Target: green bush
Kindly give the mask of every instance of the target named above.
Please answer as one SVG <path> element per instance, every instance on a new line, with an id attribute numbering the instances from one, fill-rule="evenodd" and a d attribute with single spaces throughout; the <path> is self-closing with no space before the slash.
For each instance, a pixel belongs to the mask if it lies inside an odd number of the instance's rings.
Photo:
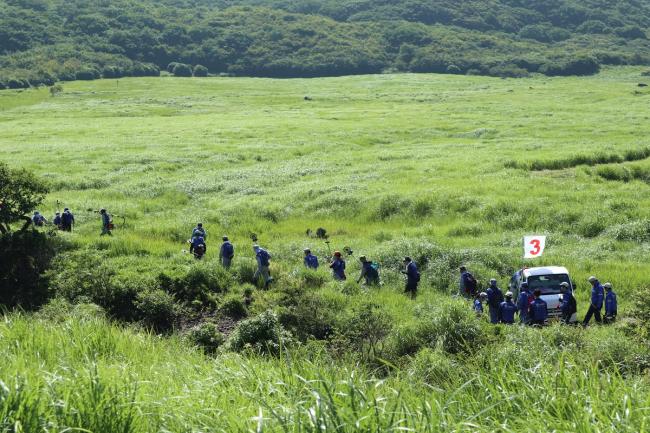
<path id="1" fill-rule="evenodd" d="M 443 388 L 448 388 L 459 383 L 463 379 L 466 369 L 462 367 L 442 351 L 428 348 L 425 348 L 416 354 L 407 370 L 409 376 L 416 381 L 422 381 L 427 384 L 436 387 Z"/>
<path id="2" fill-rule="evenodd" d="M 25 309 L 33 309 L 43 304 L 49 297 L 48 282 L 44 273 L 48 270 L 57 252 L 56 243 L 45 234 L 39 231 L 25 230 L 27 231 L 10 232 L 0 236 L 0 305 L 10 308 L 19 306 Z"/>
<path id="3" fill-rule="evenodd" d="M 619 36 L 628 39 L 647 39 L 647 34 L 643 29 L 638 26 L 634 25 L 625 25 L 627 26 L 620 27 L 615 29 L 615 33 Z"/>
<path id="4" fill-rule="evenodd" d="M 626 167 L 619 165 L 606 165 L 604 166 L 600 166 L 596 168 L 596 174 L 604 179 L 614 181 L 621 181 L 628 182 L 632 179 L 632 175 L 630 171 Z"/>
<path id="5" fill-rule="evenodd" d="M 157 332 L 162 332 L 171 331 L 180 315 L 180 308 L 175 302 L 173 296 L 161 290 L 147 290 L 137 294 L 134 306 L 138 309 L 139 317 L 144 326 L 152 329 Z"/>
<path id="6" fill-rule="evenodd" d="M 623 241 L 644 242 L 650 241 L 650 220 L 646 219 L 618 225 L 616 225 L 608 228 L 605 233 L 609 236 L 617 240 Z"/>
<path id="7" fill-rule="evenodd" d="M 604 34 L 611 33 L 611 29 L 607 25 L 601 21 L 597 20 L 589 20 L 584 22 L 579 26 L 575 29 L 580 33 L 593 34 Z"/>
<path id="8" fill-rule="evenodd" d="M 338 319 L 345 307 L 341 302 L 341 298 L 326 298 L 322 294 L 310 292 L 304 294 L 298 301 L 290 305 L 286 305 L 280 308 L 278 312 L 278 318 L 283 327 L 288 330 L 301 341 L 306 341 L 313 338 L 318 340 L 322 340 L 331 336 L 337 325 Z"/>
<path id="9" fill-rule="evenodd" d="M 236 280 L 240 284 L 249 284 L 253 283 L 253 277 L 256 271 L 257 267 L 256 262 L 253 260 L 238 259 L 231 267 L 231 270 Z"/>
<path id="10" fill-rule="evenodd" d="M 54 261 L 48 274 L 50 289 L 55 296 L 60 296 L 74 303 L 93 303 L 103 307 L 110 316 L 125 320 L 135 320 L 137 312 L 134 304 L 137 292 L 143 290 L 150 289 L 155 286 L 155 281 L 146 277 L 131 275 L 124 277 L 116 278 L 116 273 L 114 268 L 108 265 L 102 253 L 91 249 L 82 249 L 61 254 Z"/>
<path id="11" fill-rule="evenodd" d="M 172 72 L 174 76 L 179 77 L 191 77 L 192 75 L 192 67 L 189 65 L 181 63 L 177 63 L 174 67 Z"/>
<path id="12" fill-rule="evenodd" d="M 359 351 L 362 359 L 371 360 L 381 356 L 383 349 L 383 341 L 393 327 L 393 323 L 390 315 L 377 304 L 372 302 L 365 302 L 355 308 L 340 320 L 337 329 L 337 333 L 340 337 L 337 343 L 340 349 L 344 351 Z"/>
<path id="13" fill-rule="evenodd" d="M 227 316 L 235 319 L 239 319 L 248 316 L 248 311 L 241 295 L 237 294 L 232 294 L 225 297 L 220 306 L 219 311 L 223 314 Z"/>
<path id="14" fill-rule="evenodd" d="M 439 347 L 449 354 L 474 353 L 489 341 L 483 328 L 467 304 L 462 301 L 451 300 L 443 305 L 438 305 L 434 308 L 425 306 L 420 312 L 422 319 L 416 330 L 416 334 L 426 347 L 433 348 Z"/>
<path id="15" fill-rule="evenodd" d="M 81 70 L 80 70 L 75 73 L 75 79 L 78 80 L 92 80 L 96 79 L 100 77 L 100 72 L 97 70 L 93 68 L 86 68 Z"/>
<path id="16" fill-rule="evenodd" d="M 71 319 L 86 321 L 92 321 L 98 319 L 105 318 L 105 311 L 99 306 L 95 304 L 73 304 L 63 298 L 59 297 L 50 300 L 47 304 L 43 305 L 37 312 L 36 317 L 41 318 L 50 323 L 62 323 Z"/>
<path id="17" fill-rule="evenodd" d="M 215 294 L 224 292 L 234 285 L 232 276 L 229 272 L 221 267 L 212 267 L 204 263 L 195 263 L 184 275 L 176 276 L 172 276 L 162 273 L 158 276 L 158 284 L 160 288 L 175 296 L 178 300 L 187 304 L 195 305 L 212 308 L 216 307 L 216 299 Z"/>
<path id="18" fill-rule="evenodd" d="M 650 296 L 648 296 L 649 288 L 645 287 L 632 291 L 630 295 L 631 307 L 629 313 L 632 323 L 630 324 L 634 329 L 636 335 L 646 340 L 650 340 Z"/>
<path id="19" fill-rule="evenodd" d="M 239 322 L 237 326 L 229 338 L 226 345 L 228 350 L 239 351 L 249 349 L 259 353 L 278 354 L 283 346 L 291 344 L 291 336 L 282 326 L 279 322 L 277 315 L 272 310 L 268 310 L 256 317 Z"/>
<path id="20" fill-rule="evenodd" d="M 196 65 L 193 70 L 193 76 L 196 77 L 207 77 L 208 75 L 208 70 L 205 66 L 201 65 Z"/>
<path id="21" fill-rule="evenodd" d="M 380 220 L 384 221 L 392 217 L 401 213 L 409 208 L 411 204 L 409 201 L 405 200 L 399 196 L 395 196 L 391 195 L 382 198 L 379 203 L 375 212 L 374 216 Z"/>
<path id="22" fill-rule="evenodd" d="M 607 227 L 611 220 L 609 220 L 600 215 L 597 216 L 589 216 L 584 218 L 577 224 L 576 231 L 579 235 L 588 238 L 592 238 L 596 237 L 602 233 Z"/>
<path id="23" fill-rule="evenodd" d="M 203 349 L 206 353 L 211 354 L 215 353 L 219 347 L 223 345 L 225 338 L 216 325 L 212 323 L 203 323 L 190 329 L 187 334 L 187 337 L 191 343 Z"/>
<path id="24" fill-rule="evenodd" d="M 330 276 L 324 269 L 326 263 L 320 263 L 319 270 L 307 269 L 303 267 L 294 272 L 291 276 L 297 279 L 299 283 L 302 287 L 319 288 L 332 279 Z"/>
<path id="25" fill-rule="evenodd" d="M 650 351 L 647 344 L 640 344 L 634 339 L 624 336 L 619 332 L 615 332 L 613 327 L 598 329 L 593 331 L 587 340 L 587 344 L 584 348 L 590 359 L 598 360 L 600 369 L 610 369 L 613 367 L 624 374 L 633 373 L 641 373 L 650 368 Z"/>

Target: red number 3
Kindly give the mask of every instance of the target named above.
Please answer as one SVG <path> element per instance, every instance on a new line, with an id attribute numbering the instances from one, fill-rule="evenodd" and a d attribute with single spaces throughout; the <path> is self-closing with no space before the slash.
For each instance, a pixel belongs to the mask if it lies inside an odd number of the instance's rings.
<path id="1" fill-rule="evenodd" d="M 534 247 L 533 248 L 530 253 L 532 255 L 537 255 L 540 253 L 541 249 L 541 245 L 539 240 L 538 239 L 534 239 L 530 241 L 530 245 Z"/>

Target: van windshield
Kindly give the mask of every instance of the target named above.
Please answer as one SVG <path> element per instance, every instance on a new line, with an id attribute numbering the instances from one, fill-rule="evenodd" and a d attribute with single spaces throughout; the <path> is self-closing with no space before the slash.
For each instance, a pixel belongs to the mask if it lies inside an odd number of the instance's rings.
<path id="1" fill-rule="evenodd" d="M 570 284 L 569 276 L 565 274 L 554 274 L 552 275 L 544 275 L 530 276 L 526 279 L 531 292 L 537 289 L 540 289 L 542 295 L 561 294 L 560 285 L 562 282 L 566 282 Z"/>

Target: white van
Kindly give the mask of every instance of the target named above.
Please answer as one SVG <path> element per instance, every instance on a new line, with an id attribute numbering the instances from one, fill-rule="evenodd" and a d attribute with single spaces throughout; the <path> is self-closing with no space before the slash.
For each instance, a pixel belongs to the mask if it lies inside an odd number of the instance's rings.
<path id="1" fill-rule="evenodd" d="M 543 267 L 525 268 L 515 273 L 510 282 L 509 287 L 513 294 L 515 301 L 518 297 L 520 290 L 521 283 L 525 282 L 528 284 L 529 290 L 532 294 L 537 289 L 541 289 L 541 297 L 547 304 L 549 318 L 554 317 L 558 317 L 561 315 L 560 304 L 560 285 L 563 281 L 569 284 L 569 289 L 573 294 L 574 286 L 571 280 L 567 269 L 559 266 L 549 266 Z"/>

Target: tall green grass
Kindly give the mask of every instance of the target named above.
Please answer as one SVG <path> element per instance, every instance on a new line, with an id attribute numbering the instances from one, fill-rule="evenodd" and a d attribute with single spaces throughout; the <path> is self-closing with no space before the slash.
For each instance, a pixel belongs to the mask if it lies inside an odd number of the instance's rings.
<path id="1" fill-rule="evenodd" d="M 454 358 L 437 351 L 413 360 L 413 367 L 385 379 L 377 378 L 358 366 L 331 359 L 315 345 L 280 352 L 279 357 L 263 358 L 226 354 L 213 359 L 175 339 L 163 340 L 117 327 L 89 313 L 79 313 L 54 325 L 47 319 L 16 315 L 5 316 L 0 331 L 3 340 L 0 397 L 0 422 L 4 431 L 63 431 L 67 429 L 102 432 L 179 431 L 375 432 L 422 431 L 503 431 L 507 432 L 570 431 L 646 431 L 649 392 L 647 380 L 618 369 L 616 363 L 592 363 L 580 353 L 598 354 L 600 340 L 614 337 L 610 328 L 587 331 L 552 329 L 543 332 L 511 328 L 498 344 L 489 345 L 470 358 Z M 439 376 L 425 373 L 430 368 L 439 368 Z M 629 352 L 633 352 L 628 341 L 621 344 Z M 522 346 L 522 339 L 531 345 Z"/>

